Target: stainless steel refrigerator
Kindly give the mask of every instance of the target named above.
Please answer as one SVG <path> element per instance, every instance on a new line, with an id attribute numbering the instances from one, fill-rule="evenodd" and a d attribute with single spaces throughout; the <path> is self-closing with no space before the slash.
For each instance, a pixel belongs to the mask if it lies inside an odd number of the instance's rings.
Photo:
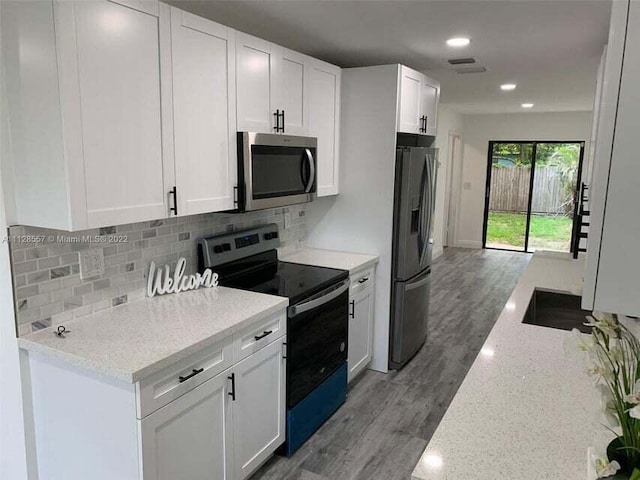
<path id="1" fill-rule="evenodd" d="M 429 309 L 432 252 L 433 246 L 432 232 L 437 166 L 437 149 L 428 147 L 412 146 L 401 146 L 400 139 L 396 151 L 396 164 L 394 196 L 393 249 L 391 308 L 391 327 L 389 368 L 398 369 L 405 365 L 420 349 L 426 340 Z"/>

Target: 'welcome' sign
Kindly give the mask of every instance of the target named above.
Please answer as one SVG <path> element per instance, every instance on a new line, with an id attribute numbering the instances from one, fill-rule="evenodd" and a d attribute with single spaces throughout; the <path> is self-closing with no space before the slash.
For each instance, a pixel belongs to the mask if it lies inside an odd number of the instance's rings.
<path id="1" fill-rule="evenodd" d="M 147 289 L 147 293 L 148 297 L 172 293 L 177 293 L 190 290 L 194 290 L 202 287 L 209 288 L 218 286 L 218 273 L 213 273 L 211 269 L 206 269 L 202 274 L 198 273 L 185 276 L 184 273 L 186 266 L 186 258 L 180 258 L 177 263 L 173 276 L 171 276 L 169 265 L 156 269 L 155 263 L 151 262 L 148 278 Z"/>

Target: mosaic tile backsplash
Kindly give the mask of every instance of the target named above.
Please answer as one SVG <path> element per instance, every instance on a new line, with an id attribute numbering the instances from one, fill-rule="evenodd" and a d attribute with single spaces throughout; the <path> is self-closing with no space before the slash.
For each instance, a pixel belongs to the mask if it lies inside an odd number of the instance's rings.
<path id="1" fill-rule="evenodd" d="M 181 217 L 108 227 L 72 233 L 25 226 L 14 226 L 9 228 L 18 330 L 18 335 L 24 335 L 33 331 L 143 298 L 146 294 L 146 279 L 151 260 L 158 265 L 170 264 L 173 269 L 180 256 L 187 260 L 186 274 L 195 273 L 197 266 L 197 241 L 204 237 L 276 222 L 281 233 L 280 255 L 303 248 L 306 235 L 305 205 L 297 205 L 288 207 L 241 214 L 209 214 Z M 80 278 L 79 253 L 85 249 L 101 247 L 104 253 L 105 271 L 103 275 L 84 279 Z M 284 214 L 290 212 L 292 219 L 288 229 L 284 229 Z"/>

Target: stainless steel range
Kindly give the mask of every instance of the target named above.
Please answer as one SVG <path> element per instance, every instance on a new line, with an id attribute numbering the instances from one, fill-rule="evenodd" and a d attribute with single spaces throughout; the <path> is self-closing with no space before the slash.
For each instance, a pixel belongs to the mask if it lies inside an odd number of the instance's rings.
<path id="1" fill-rule="evenodd" d="M 255 229 L 240 231 L 200 240 L 198 250 L 199 269 L 211 268 L 219 275 L 220 285 L 290 298 L 287 314 L 287 440 L 282 451 L 289 455 L 299 448 L 346 399 L 347 383 L 348 295 L 349 283 L 347 271 L 278 261 L 277 248 L 280 244 L 277 224 L 269 224 Z"/>

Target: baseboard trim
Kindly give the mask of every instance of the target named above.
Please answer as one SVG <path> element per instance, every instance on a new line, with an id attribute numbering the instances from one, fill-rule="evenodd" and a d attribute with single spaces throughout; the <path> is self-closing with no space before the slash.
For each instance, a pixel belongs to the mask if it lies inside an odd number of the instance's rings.
<path id="1" fill-rule="evenodd" d="M 481 249 L 482 247 L 482 242 L 478 241 L 464 240 L 458 240 L 456 243 L 456 247 L 463 248 L 477 249 Z"/>

